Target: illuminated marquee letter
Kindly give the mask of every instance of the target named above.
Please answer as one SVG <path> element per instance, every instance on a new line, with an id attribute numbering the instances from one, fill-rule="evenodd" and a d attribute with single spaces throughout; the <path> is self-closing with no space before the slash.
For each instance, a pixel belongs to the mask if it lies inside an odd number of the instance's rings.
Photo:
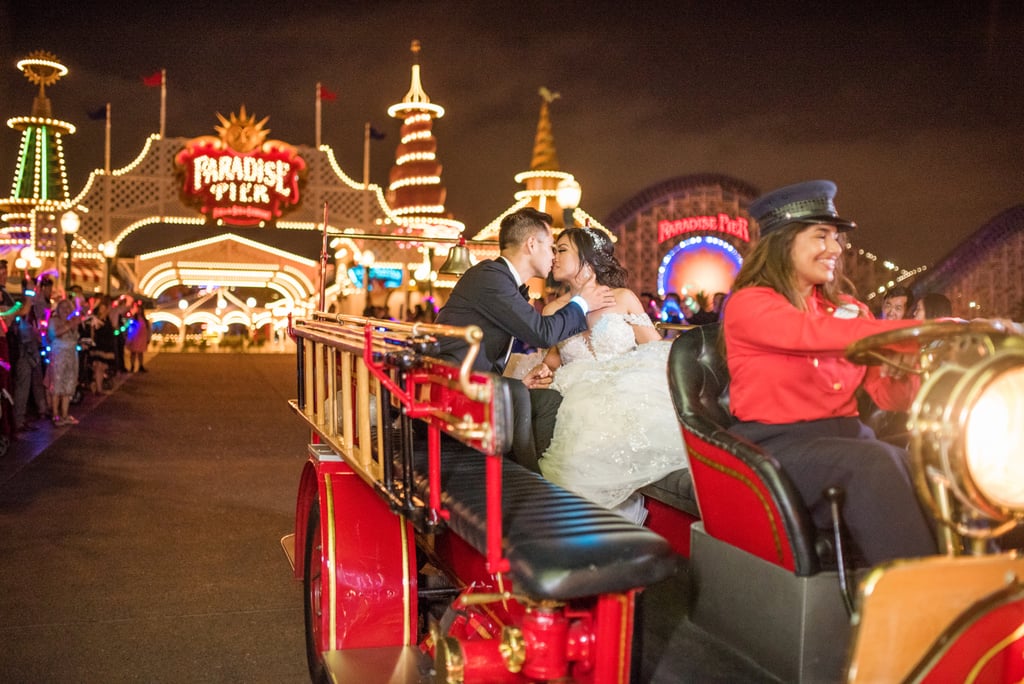
<path id="1" fill-rule="evenodd" d="M 724 213 L 720 213 L 716 216 L 694 216 L 671 220 L 666 219 L 658 221 L 658 243 L 664 242 L 682 234 L 694 232 L 716 232 L 731 236 L 749 243 L 748 219 L 741 217 L 734 218 Z"/>

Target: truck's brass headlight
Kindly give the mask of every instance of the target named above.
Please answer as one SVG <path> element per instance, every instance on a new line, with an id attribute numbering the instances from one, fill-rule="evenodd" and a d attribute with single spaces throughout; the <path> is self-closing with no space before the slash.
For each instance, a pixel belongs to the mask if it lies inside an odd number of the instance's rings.
<path id="1" fill-rule="evenodd" d="M 971 405 L 965 407 L 965 456 L 968 472 L 979 490 L 993 505 L 1011 511 L 1024 511 L 1024 365 L 1014 365 L 991 377 L 988 382 L 970 392 Z"/>
<path id="2" fill-rule="evenodd" d="M 963 534 L 985 536 L 1001 533 L 1024 517 L 1024 350 L 1006 349 L 967 367 L 949 363 L 931 375 L 923 385 L 912 408 L 909 424 L 912 433 L 911 452 L 915 462 L 915 476 L 919 491 L 940 518 L 955 526 Z M 954 496 L 969 519 L 948 520 L 942 505 L 935 501 L 936 490 L 944 488 Z M 983 520 L 989 521 L 989 525 L 976 525 Z"/>

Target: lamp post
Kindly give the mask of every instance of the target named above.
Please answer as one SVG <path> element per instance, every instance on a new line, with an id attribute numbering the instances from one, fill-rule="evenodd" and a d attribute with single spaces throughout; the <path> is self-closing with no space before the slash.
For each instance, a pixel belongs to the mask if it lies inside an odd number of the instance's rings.
<path id="1" fill-rule="evenodd" d="M 558 183 L 555 193 L 557 203 L 563 208 L 563 228 L 575 227 L 574 212 L 579 205 L 581 198 L 581 186 L 574 178 L 566 178 Z"/>
<path id="2" fill-rule="evenodd" d="M 33 275 L 32 271 L 41 267 L 42 261 L 37 255 L 34 247 L 30 246 L 25 247 L 20 251 L 19 256 L 15 263 L 17 268 L 23 268 L 22 283 L 22 292 L 33 288 Z"/>
<path id="3" fill-rule="evenodd" d="M 367 249 L 362 251 L 359 258 L 359 262 L 362 267 L 363 280 L 364 300 L 363 315 L 373 317 L 371 298 L 371 291 L 370 272 L 371 268 L 375 262 L 375 255 L 371 250 Z"/>
<path id="4" fill-rule="evenodd" d="M 363 250 L 360 256 L 360 264 L 363 269 L 363 281 L 364 289 L 368 294 L 371 290 L 370 277 L 370 270 L 375 262 L 375 255 L 372 250 L 366 249 L 368 250 Z"/>
<path id="5" fill-rule="evenodd" d="M 101 245 L 101 250 L 105 258 L 105 263 L 106 267 L 105 274 L 105 294 L 109 296 L 111 291 L 111 280 L 113 260 L 117 252 L 117 245 L 112 241 Z"/>
<path id="6" fill-rule="evenodd" d="M 21 271 L 21 285 L 23 294 L 27 288 L 27 284 L 29 280 L 28 275 L 28 262 L 24 257 L 20 256 L 15 259 L 15 268 Z"/>
<path id="7" fill-rule="evenodd" d="M 436 272 L 432 270 L 434 254 L 434 247 L 428 247 L 424 256 L 424 261 L 417 266 L 414 272 L 414 277 L 418 283 L 426 283 L 428 290 L 428 296 L 432 301 L 433 295 L 434 282 L 436 278 Z"/>
<path id="8" fill-rule="evenodd" d="M 69 210 L 62 215 L 60 221 L 61 229 L 64 236 L 66 251 L 66 266 L 65 281 L 64 285 L 65 293 L 69 291 L 71 286 L 72 251 L 72 247 L 75 235 L 78 231 L 80 226 L 80 219 L 76 212 Z"/>

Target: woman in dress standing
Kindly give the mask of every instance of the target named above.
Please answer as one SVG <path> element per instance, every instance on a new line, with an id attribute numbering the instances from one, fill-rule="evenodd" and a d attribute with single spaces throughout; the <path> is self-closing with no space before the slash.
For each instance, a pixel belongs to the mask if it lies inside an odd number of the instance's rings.
<path id="1" fill-rule="evenodd" d="M 64 299 L 58 302 L 50 319 L 47 331 L 49 346 L 49 365 L 46 375 L 46 379 L 51 397 L 54 426 L 76 425 L 79 421 L 69 414 L 69 405 L 78 383 L 79 369 L 77 349 L 81 316 L 70 299 Z"/>
<path id="2" fill-rule="evenodd" d="M 114 324 L 110 319 L 110 298 L 105 296 L 99 299 L 94 306 L 90 316 L 86 321 L 86 329 L 93 342 L 93 346 L 89 353 L 89 359 L 92 371 L 91 391 L 95 394 L 110 394 L 109 390 L 104 389 L 105 379 L 109 369 L 114 365 L 117 349 Z"/>
<path id="3" fill-rule="evenodd" d="M 127 332 L 126 346 L 130 354 L 129 371 L 143 373 L 147 372 L 144 366 L 144 356 L 151 338 L 151 326 L 145 314 L 143 302 L 139 300 L 135 300 L 128 325 Z"/>

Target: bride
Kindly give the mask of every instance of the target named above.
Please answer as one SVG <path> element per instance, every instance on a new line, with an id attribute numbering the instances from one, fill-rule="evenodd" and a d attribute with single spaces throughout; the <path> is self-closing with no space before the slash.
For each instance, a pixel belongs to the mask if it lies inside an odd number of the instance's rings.
<path id="1" fill-rule="evenodd" d="M 673 471 L 687 467 L 685 450 L 667 386 L 667 361 L 670 343 L 661 339 L 636 295 L 625 287 L 626 272 L 613 255 L 613 244 L 600 232 L 590 228 L 570 228 L 563 231 L 556 242 L 552 276 L 556 281 L 581 285 L 591 279 L 614 288 L 615 306 L 589 311 L 587 331 L 567 339 L 550 349 L 533 375 L 554 373 L 551 387 L 562 394 L 552 440 L 539 463 L 544 477 L 641 524 L 646 516 L 642 496 L 635 491 Z M 546 305 L 545 315 L 568 303 L 567 295 Z"/>

